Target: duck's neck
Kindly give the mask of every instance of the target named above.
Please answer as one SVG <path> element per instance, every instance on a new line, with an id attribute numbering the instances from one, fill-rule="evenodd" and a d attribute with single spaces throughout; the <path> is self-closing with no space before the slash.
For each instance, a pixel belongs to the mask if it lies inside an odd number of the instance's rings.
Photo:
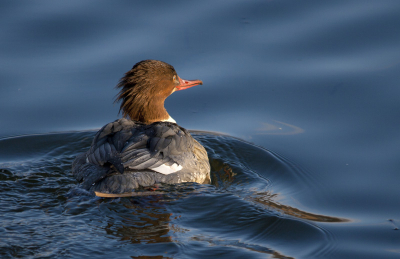
<path id="1" fill-rule="evenodd" d="M 126 112 L 132 120 L 142 122 L 148 124 L 160 121 L 168 121 L 176 123 L 175 120 L 173 120 L 164 107 L 164 100 L 149 100 L 148 102 L 140 103 L 136 103 L 130 107 L 129 111 Z"/>

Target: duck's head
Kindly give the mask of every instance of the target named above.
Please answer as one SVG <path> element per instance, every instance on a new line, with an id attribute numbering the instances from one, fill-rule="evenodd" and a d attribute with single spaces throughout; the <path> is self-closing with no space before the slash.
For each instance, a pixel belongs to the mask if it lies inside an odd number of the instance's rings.
<path id="1" fill-rule="evenodd" d="M 115 101 L 121 101 L 120 112 L 122 111 L 124 117 L 129 117 L 133 120 L 142 122 L 147 124 L 159 121 L 174 121 L 167 112 L 164 107 L 164 100 L 175 91 L 183 90 L 196 85 L 202 84 L 202 80 L 185 80 L 180 78 L 177 74 L 173 66 L 161 61 L 153 60 L 143 60 L 134 65 L 132 69 L 126 73 L 117 86 L 120 90 Z"/>

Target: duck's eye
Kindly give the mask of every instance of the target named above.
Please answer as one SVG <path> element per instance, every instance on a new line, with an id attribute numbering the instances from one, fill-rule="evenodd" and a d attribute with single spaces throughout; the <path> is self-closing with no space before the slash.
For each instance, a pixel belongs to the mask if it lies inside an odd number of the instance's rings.
<path id="1" fill-rule="evenodd" d="M 173 76 L 173 81 L 177 84 L 179 84 L 179 80 L 178 80 L 176 75 Z"/>

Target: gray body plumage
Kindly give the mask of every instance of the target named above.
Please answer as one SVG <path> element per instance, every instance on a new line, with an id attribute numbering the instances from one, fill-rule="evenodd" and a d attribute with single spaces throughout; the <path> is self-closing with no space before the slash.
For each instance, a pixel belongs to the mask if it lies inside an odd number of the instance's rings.
<path id="1" fill-rule="evenodd" d="M 158 122 L 151 124 L 145 124 L 122 118 L 106 125 L 97 133 L 90 148 L 87 152 L 77 156 L 72 165 L 72 173 L 84 189 L 97 192 L 118 194 L 132 192 L 141 187 L 151 186 L 157 183 L 165 183 L 170 184 L 186 182 L 210 183 L 210 167 L 206 151 L 190 134 L 187 130 L 172 122 Z M 163 164 L 169 166 L 176 164 L 182 167 L 179 171 L 169 174 L 164 174 L 151 170 Z"/>

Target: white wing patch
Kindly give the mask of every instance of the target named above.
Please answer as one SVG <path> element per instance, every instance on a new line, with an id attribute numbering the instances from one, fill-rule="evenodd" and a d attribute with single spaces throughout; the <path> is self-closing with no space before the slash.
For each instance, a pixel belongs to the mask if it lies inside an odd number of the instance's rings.
<path id="1" fill-rule="evenodd" d="M 155 168 L 151 168 L 151 170 L 153 170 L 162 174 L 168 175 L 169 174 L 174 173 L 182 169 L 182 166 L 177 164 L 177 163 L 172 164 L 174 165 L 168 166 L 164 164 L 163 164 Z"/>

